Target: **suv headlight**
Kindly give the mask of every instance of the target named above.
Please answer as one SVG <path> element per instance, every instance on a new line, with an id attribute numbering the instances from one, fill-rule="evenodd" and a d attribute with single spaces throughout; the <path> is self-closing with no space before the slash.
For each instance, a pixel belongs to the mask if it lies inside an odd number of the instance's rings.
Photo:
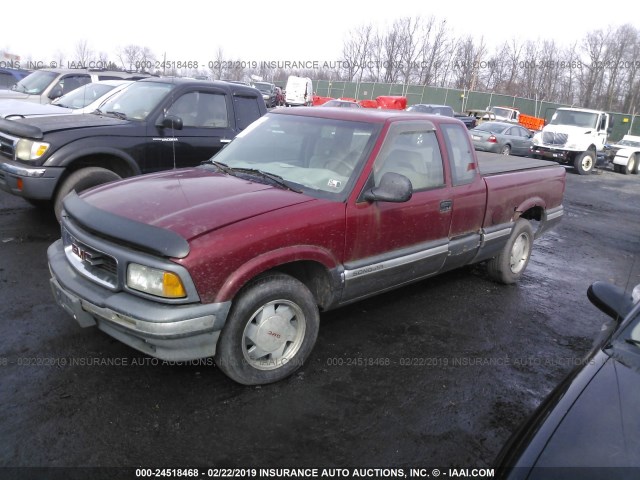
<path id="1" fill-rule="evenodd" d="M 158 269 L 134 263 L 129 263 L 127 270 L 127 286 L 132 289 L 156 296 L 167 298 L 182 298 L 186 297 L 186 291 L 181 279 L 177 274 L 172 272 Z"/>
<path id="2" fill-rule="evenodd" d="M 26 161 L 32 160 L 36 160 L 43 156 L 49 148 L 50 144 L 43 142 L 39 142 L 26 139 L 20 139 L 17 143 L 15 152 L 18 159 Z"/>

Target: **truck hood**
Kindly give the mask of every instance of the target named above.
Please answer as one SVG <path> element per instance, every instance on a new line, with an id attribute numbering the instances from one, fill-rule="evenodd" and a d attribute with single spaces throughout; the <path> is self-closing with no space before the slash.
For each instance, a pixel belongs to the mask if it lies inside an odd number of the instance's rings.
<path id="1" fill-rule="evenodd" d="M 108 116 L 90 114 L 70 115 L 44 115 L 26 118 L 8 119 L 4 119 L 0 118 L 0 131 L 17 136 L 36 139 L 41 139 L 47 133 L 71 129 L 107 126 L 113 127 L 130 123 L 130 121 Z"/>
<path id="2" fill-rule="evenodd" d="M 57 106 L 49 104 L 41 104 L 12 99 L 3 99 L 0 103 L 0 117 L 5 118 L 12 116 L 56 115 L 72 113 L 72 109 Z"/>
<path id="3" fill-rule="evenodd" d="M 187 240 L 237 222 L 272 211 L 315 200 L 308 196 L 268 185 L 249 181 L 203 168 L 190 168 L 137 177 L 109 185 L 101 186 L 82 195 L 82 199 L 97 208 L 122 217 L 156 227 L 171 230 Z"/>

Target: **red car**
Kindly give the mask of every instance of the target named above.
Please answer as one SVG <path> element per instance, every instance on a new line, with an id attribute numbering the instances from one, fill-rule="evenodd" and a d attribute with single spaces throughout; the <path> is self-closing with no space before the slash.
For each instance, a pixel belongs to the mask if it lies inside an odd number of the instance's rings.
<path id="1" fill-rule="evenodd" d="M 515 283 L 525 272 L 535 237 L 561 219 L 565 172 L 561 166 L 537 160 L 478 160 L 465 125 L 456 119 L 403 112 L 300 107 L 274 110 L 248 127 L 206 165 L 129 179 L 65 198 L 61 238 L 48 249 L 55 299 L 83 326 L 95 326 L 132 347 L 164 360 L 189 360 L 212 356 L 227 375 L 242 384 L 260 384 L 281 380 L 299 368 L 310 355 L 318 334 L 320 313 L 470 263 L 486 262 L 491 276 L 503 283 Z"/>

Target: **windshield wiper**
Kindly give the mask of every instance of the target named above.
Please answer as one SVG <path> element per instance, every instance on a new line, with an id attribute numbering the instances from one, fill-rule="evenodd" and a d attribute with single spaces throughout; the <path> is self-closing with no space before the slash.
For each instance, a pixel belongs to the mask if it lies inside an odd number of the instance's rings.
<path id="1" fill-rule="evenodd" d="M 115 116 L 120 119 L 126 120 L 127 119 L 127 115 L 123 112 L 115 111 L 107 111 L 106 114 Z"/>
<path id="2" fill-rule="evenodd" d="M 224 173 L 234 176 L 236 175 L 233 172 L 234 169 L 230 167 L 224 163 L 212 160 L 211 159 L 211 163 Z"/>
<path id="3" fill-rule="evenodd" d="M 270 180 L 279 186 L 288 190 L 298 193 L 302 193 L 302 191 L 291 186 L 280 176 L 272 173 L 257 169 L 243 168 L 233 168 L 234 171 L 241 173 L 260 177 L 264 179 Z"/>
<path id="4" fill-rule="evenodd" d="M 640 347 L 640 340 L 639 340 L 632 338 L 627 338 L 626 337 L 625 342 Z"/>

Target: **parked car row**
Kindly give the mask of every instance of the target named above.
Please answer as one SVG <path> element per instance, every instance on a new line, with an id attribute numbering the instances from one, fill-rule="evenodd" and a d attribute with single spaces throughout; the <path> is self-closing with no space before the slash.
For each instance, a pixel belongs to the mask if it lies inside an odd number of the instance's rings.
<path id="1" fill-rule="evenodd" d="M 21 100 L 6 99 L 0 101 L 0 118 L 23 118 L 41 115 L 58 115 L 91 113 L 98 109 L 106 100 L 117 94 L 134 81 L 128 80 L 104 80 L 86 84 L 54 100 L 49 104 L 42 104 Z"/>
<path id="2" fill-rule="evenodd" d="M 50 103 L 55 99 L 86 84 L 103 80 L 135 80 L 150 76 L 146 74 L 117 71 L 111 71 L 87 69 L 68 69 L 55 68 L 36 70 L 20 80 L 9 90 L 0 90 L 0 99 L 12 99 L 25 100 L 43 104 Z"/>
<path id="3" fill-rule="evenodd" d="M 208 159 L 248 126 L 266 112 L 264 100 L 257 89 L 240 84 L 173 78 L 155 78 L 151 77 L 134 82 L 96 106 L 89 107 L 94 113 L 82 115 L 58 115 L 43 114 L 16 118 L 0 118 L 0 189 L 23 198 L 37 206 L 52 207 L 59 218 L 62 208 L 62 200 L 70 191 L 82 191 L 96 185 L 139 174 L 198 164 Z M 78 105 L 83 105 L 87 98 L 100 93 L 94 88 L 89 86 L 77 93 Z M 69 104 L 77 105 L 72 97 Z"/>

